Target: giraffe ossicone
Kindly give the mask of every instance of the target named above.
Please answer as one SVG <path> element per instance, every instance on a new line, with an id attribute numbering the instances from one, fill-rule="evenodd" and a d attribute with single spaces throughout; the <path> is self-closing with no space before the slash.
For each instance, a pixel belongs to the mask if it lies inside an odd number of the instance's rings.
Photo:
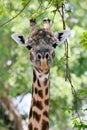
<path id="1" fill-rule="evenodd" d="M 23 46 L 29 49 L 30 51 L 30 59 L 33 64 L 33 76 L 32 93 L 32 98 L 31 107 L 30 111 L 29 118 L 28 130 L 49 130 L 49 95 L 50 77 L 50 66 L 53 61 L 55 54 L 55 49 L 57 45 L 65 41 L 70 34 L 70 30 L 65 30 L 54 33 L 53 33 L 51 29 L 50 20 L 47 18 L 46 17 L 43 21 L 43 28 L 39 29 L 37 25 L 36 20 L 30 20 L 30 33 L 29 37 L 24 37 L 26 36 L 16 33 L 18 34 L 12 34 L 12 37 L 18 44 Z"/>

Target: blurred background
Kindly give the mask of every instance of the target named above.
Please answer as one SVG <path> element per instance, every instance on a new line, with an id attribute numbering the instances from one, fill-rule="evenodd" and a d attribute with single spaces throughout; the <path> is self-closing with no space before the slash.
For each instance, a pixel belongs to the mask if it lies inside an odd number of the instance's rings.
<path id="1" fill-rule="evenodd" d="M 62 2 L 65 6 L 64 13 L 64 19 L 66 24 L 66 28 L 71 30 L 71 35 L 68 40 L 69 44 L 68 53 L 69 51 L 69 58 L 68 58 L 71 76 L 73 85 L 77 95 L 72 94 L 72 89 L 70 84 L 68 80 L 65 81 L 66 73 L 66 63 L 65 48 L 64 44 L 57 46 L 55 52 L 56 52 L 54 61 L 51 67 L 51 76 L 50 99 L 50 130 L 87 130 L 87 0 L 30 0 L 0 0 L 0 130 L 27 130 L 28 116 L 31 101 L 32 79 L 32 64 L 29 58 L 29 50 L 23 47 L 18 46 L 12 39 L 11 36 L 12 33 L 21 33 L 28 37 L 29 33 L 29 20 L 32 18 L 36 18 L 39 27 L 41 27 L 43 18 L 47 17 L 51 19 L 52 28 L 54 32 L 61 30 L 63 30 L 63 22 L 60 13 L 62 13 L 61 10 Z"/>

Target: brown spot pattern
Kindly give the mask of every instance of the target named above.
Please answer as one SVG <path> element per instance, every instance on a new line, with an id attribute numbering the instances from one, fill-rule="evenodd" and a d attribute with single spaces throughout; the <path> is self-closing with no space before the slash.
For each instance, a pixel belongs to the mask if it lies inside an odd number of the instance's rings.
<path id="1" fill-rule="evenodd" d="M 46 74 L 50 73 L 49 72 L 49 70 L 44 73 Z"/>
<path id="2" fill-rule="evenodd" d="M 28 126 L 29 130 L 33 130 L 32 124 L 31 122 Z"/>
<path id="3" fill-rule="evenodd" d="M 49 116 L 47 111 L 44 111 L 43 114 L 45 116 L 48 118 L 48 116 Z"/>
<path id="4" fill-rule="evenodd" d="M 42 130 L 48 130 L 49 128 L 49 122 L 44 120 L 42 120 Z"/>
<path id="5" fill-rule="evenodd" d="M 48 86 L 45 90 L 45 93 L 47 96 L 48 92 Z"/>
<path id="6" fill-rule="evenodd" d="M 33 82 L 37 81 L 36 80 L 36 74 L 34 69 L 33 71 Z"/>
<path id="7" fill-rule="evenodd" d="M 38 130 L 38 128 L 34 128 L 34 130 Z"/>
<path id="8" fill-rule="evenodd" d="M 41 117 L 41 115 L 34 111 L 33 112 L 33 118 L 37 119 L 35 120 L 39 122 Z"/>
<path id="9" fill-rule="evenodd" d="M 32 109 L 31 107 L 29 115 L 29 120 L 32 116 Z"/>
<path id="10" fill-rule="evenodd" d="M 45 105 L 48 105 L 48 99 L 47 99 L 44 101 Z"/>
<path id="11" fill-rule="evenodd" d="M 43 98 L 43 94 L 42 90 L 40 90 L 39 89 L 38 94 L 41 98 Z"/>
<path id="12" fill-rule="evenodd" d="M 37 79 L 37 83 L 39 87 L 41 87 L 39 79 Z"/>
<path id="13" fill-rule="evenodd" d="M 35 89 L 35 94 L 39 93 L 38 92 L 38 89 L 36 87 Z"/>
<path id="14" fill-rule="evenodd" d="M 35 106 L 39 109 L 42 110 L 43 109 L 42 102 L 40 101 L 36 101 L 34 98 L 33 100 L 33 106 Z"/>
<path id="15" fill-rule="evenodd" d="M 46 87 L 48 79 L 46 77 L 44 80 L 44 84 Z"/>
<path id="16" fill-rule="evenodd" d="M 35 68 L 38 72 L 39 74 L 40 72 L 40 70 L 39 69 L 35 67 Z"/>

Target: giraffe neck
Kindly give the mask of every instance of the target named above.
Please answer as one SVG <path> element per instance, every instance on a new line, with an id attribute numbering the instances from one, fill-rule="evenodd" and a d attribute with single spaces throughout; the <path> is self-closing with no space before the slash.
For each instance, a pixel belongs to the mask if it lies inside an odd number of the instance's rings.
<path id="1" fill-rule="evenodd" d="M 40 71 L 35 68 L 33 70 L 33 82 L 32 97 L 31 107 L 30 111 L 29 118 L 28 130 L 49 130 L 49 87 L 50 83 L 49 76 L 49 70 L 45 72 L 41 73 Z"/>

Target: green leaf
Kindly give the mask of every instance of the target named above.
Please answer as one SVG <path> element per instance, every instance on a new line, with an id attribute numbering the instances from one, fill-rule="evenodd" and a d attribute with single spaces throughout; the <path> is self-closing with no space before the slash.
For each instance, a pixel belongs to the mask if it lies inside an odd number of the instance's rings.
<path id="1" fill-rule="evenodd" d="M 81 35 L 80 39 L 80 43 L 84 48 L 85 49 L 87 50 L 87 32 L 85 32 Z"/>

